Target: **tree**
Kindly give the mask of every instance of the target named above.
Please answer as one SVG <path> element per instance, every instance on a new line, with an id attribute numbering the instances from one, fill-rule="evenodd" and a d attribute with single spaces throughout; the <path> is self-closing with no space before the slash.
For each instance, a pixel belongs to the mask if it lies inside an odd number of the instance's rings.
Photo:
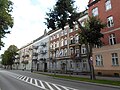
<path id="1" fill-rule="evenodd" d="M 82 27 L 80 23 L 79 22 L 79 26 L 81 29 L 81 33 L 79 33 L 80 42 L 83 44 L 85 44 L 87 52 L 87 56 L 90 69 L 91 73 L 91 79 L 95 79 L 94 69 L 93 65 L 92 56 L 92 51 L 94 47 L 94 46 L 98 46 L 99 47 L 103 45 L 103 41 L 102 43 L 101 38 L 105 37 L 104 36 L 101 32 L 101 31 L 106 25 L 103 23 L 102 22 L 98 17 L 89 17 L 89 18 L 86 23 L 85 26 L 86 27 Z"/>
<path id="2" fill-rule="evenodd" d="M 73 17 L 81 15 L 79 14 L 81 13 L 77 13 L 76 10 L 78 8 L 74 7 L 74 2 L 76 1 L 72 0 L 58 0 L 55 5 L 53 9 L 54 10 L 50 9 L 50 12 L 45 14 L 47 15 L 46 21 L 48 21 L 44 23 L 47 25 L 48 29 L 51 28 L 53 30 L 62 28 L 64 31 L 64 28 L 68 22 L 70 24 L 70 28 L 73 28 L 74 23 L 76 20 L 77 19 Z"/>
<path id="3" fill-rule="evenodd" d="M 4 55 L 3 53 L 1 59 L 2 57 L 2 64 L 6 66 L 10 66 L 10 69 L 12 69 L 12 65 L 13 65 L 15 60 L 15 56 L 18 54 L 16 53 L 18 49 L 15 45 L 10 45 L 8 49 L 4 52 Z"/>
<path id="4" fill-rule="evenodd" d="M 14 27 L 13 26 L 13 18 L 11 14 L 13 7 L 12 8 L 13 3 L 9 0 L 0 0 L 0 48 L 4 46 L 4 44 L 2 40 L 2 38 L 4 38 L 6 34 L 10 33 L 9 27 L 10 28 Z"/>

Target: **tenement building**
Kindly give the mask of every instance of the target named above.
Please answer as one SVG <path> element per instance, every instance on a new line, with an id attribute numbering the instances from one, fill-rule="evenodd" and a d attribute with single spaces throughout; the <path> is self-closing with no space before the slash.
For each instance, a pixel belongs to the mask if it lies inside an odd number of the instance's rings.
<path id="1" fill-rule="evenodd" d="M 48 71 L 54 71 L 62 73 L 76 73 L 89 72 L 89 68 L 88 61 L 86 57 L 86 50 L 84 45 L 80 46 L 81 45 L 79 41 L 79 34 L 80 30 L 77 24 L 76 24 L 73 29 L 70 29 L 68 25 L 65 26 L 64 30 L 60 29 L 55 31 L 53 30 L 54 32 L 49 35 L 49 42 L 50 46 L 49 51 L 50 64 L 49 68 L 50 70 Z M 87 11 L 82 12 L 85 13 L 80 17 L 79 21 L 84 27 L 84 22 L 88 19 L 88 15 Z M 81 56 L 80 54 L 81 52 Z"/>
<path id="2" fill-rule="evenodd" d="M 103 22 L 107 24 L 107 27 L 102 30 L 103 35 L 104 33 L 104 38 L 102 40 L 104 44 L 101 48 L 94 48 L 93 53 L 93 59 L 95 71 L 96 74 L 101 75 L 110 75 L 119 76 L 120 74 L 120 15 L 119 17 L 120 12 L 119 8 L 120 2 L 120 0 L 89 0 L 89 5 L 88 3 L 89 10 L 88 8 L 89 16 L 96 16 L 100 18 Z"/>

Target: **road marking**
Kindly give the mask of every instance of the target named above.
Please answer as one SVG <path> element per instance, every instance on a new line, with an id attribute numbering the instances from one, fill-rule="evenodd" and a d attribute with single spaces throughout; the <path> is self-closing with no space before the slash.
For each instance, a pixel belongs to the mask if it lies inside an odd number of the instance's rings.
<path id="1" fill-rule="evenodd" d="M 36 87 L 37 86 L 38 86 L 37 80 L 35 79 L 34 79 Z"/>
<path id="2" fill-rule="evenodd" d="M 58 84 L 55 84 L 50 82 L 47 82 L 42 80 L 36 79 L 35 78 L 32 78 L 27 76 L 23 76 L 24 75 L 16 74 L 16 73 L 12 73 L 12 72 L 5 72 L 8 73 L 8 75 L 10 75 L 12 77 L 16 79 L 20 80 L 29 84 L 30 84 L 37 87 L 45 90 L 63 90 L 64 89 L 64 90 L 78 90 L 78 89 L 74 89 L 74 88 L 66 87 L 66 86 L 63 86 Z M 44 85 L 44 83 L 47 85 L 47 87 Z M 38 85 L 38 81 L 40 84 Z M 32 80 L 34 80 L 34 82 Z M 56 89 L 53 88 L 56 88 Z M 43 83 L 43 82 L 45 82 Z M 29 79 L 30 79 L 30 80 Z M 28 80 L 29 80 L 29 81 Z"/>
<path id="3" fill-rule="evenodd" d="M 49 82 L 45 82 L 50 89 L 51 90 L 55 90 L 50 86 L 51 85 L 47 83 Z"/>
<path id="4" fill-rule="evenodd" d="M 24 78 L 22 79 L 23 81 L 26 77 L 25 75 Z"/>
<path id="5" fill-rule="evenodd" d="M 52 84 L 53 86 L 59 90 L 61 90 L 59 87 L 54 84 Z"/>
<path id="6" fill-rule="evenodd" d="M 28 82 L 29 77 L 26 77 L 28 78 L 24 81 Z"/>
<path id="7" fill-rule="evenodd" d="M 33 78 L 30 78 L 30 83 L 32 83 Z"/>
<path id="8" fill-rule="evenodd" d="M 24 76 L 21 76 L 19 79 L 21 80 Z"/>
<path id="9" fill-rule="evenodd" d="M 39 80 L 40 83 L 43 88 L 45 89 L 45 87 L 42 82 L 43 81 Z"/>

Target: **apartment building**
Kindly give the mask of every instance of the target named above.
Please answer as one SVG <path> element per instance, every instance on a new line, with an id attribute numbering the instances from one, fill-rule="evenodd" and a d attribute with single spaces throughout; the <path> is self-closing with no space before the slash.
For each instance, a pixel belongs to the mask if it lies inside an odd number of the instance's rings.
<path id="1" fill-rule="evenodd" d="M 96 74 L 99 75 L 109 75 L 120 76 L 120 19 L 119 21 L 120 17 L 119 15 L 120 13 L 119 7 L 120 3 L 120 0 L 89 0 L 88 7 L 89 16 L 96 16 L 100 18 L 103 22 L 107 24 L 107 27 L 106 28 L 102 30 L 103 35 L 104 33 L 104 38 L 102 40 L 104 44 L 101 48 L 94 48 L 93 51 L 93 60 L 95 71 Z"/>
<path id="2" fill-rule="evenodd" d="M 32 42 L 20 48 L 17 53 L 19 54 L 17 55 L 16 56 L 16 61 L 15 59 L 16 69 L 27 70 L 31 70 L 32 56 Z"/>
<path id="3" fill-rule="evenodd" d="M 49 51 L 50 63 L 50 71 L 55 71 L 63 73 L 74 72 L 74 73 L 89 72 L 89 67 L 88 62 L 86 56 L 86 50 L 84 45 L 83 44 L 81 48 L 80 46 L 79 37 L 78 33 L 79 35 L 80 30 L 77 24 L 76 24 L 73 29 L 70 29 L 68 25 L 65 26 L 64 30 L 60 29 L 55 31 L 53 29 L 53 33 L 49 35 L 50 40 L 49 38 L 50 47 Z M 84 23 L 88 18 L 88 16 L 87 11 L 82 12 L 84 13 L 83 16 L 80 17 L 79 21 L 83 26 L 84 24 Z M 81 56 L 80 54 L 81 52 Z"/>
<path id="4" fill-rule="evenodd" d="M 33 40 L 33 44 L 32 57 L 32 68 L 33 72 L 34 70 L 41 71 L 47 71 L 49 67 L 49 51 L 48 53 L 49 47 L 49 36 L 47 34 L 46 29 L 44 32 L 44 35 L 41 36 L 35 40 Z"/>

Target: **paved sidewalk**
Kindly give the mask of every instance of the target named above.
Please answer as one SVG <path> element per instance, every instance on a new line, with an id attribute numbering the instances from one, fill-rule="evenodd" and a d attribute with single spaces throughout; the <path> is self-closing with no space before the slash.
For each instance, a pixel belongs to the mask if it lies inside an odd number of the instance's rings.
<path id="1" fill-rule="evenodd" d="M 120 77 L 113 77 L 101 76 L 96 76 L 96 79 L 107 80 L 120 81 Z M 88 75 L 75 75 L 71 74 L 73 75 L 69 74 L 64 74 L 56 73 L 56 75 L 60 75 L 69 76 L 79 77 L 90 78 L 90 76 Z M 36 73 L 45 74 L 53 74 L 55 73 L 43 72 L 38 72 Z"/>

